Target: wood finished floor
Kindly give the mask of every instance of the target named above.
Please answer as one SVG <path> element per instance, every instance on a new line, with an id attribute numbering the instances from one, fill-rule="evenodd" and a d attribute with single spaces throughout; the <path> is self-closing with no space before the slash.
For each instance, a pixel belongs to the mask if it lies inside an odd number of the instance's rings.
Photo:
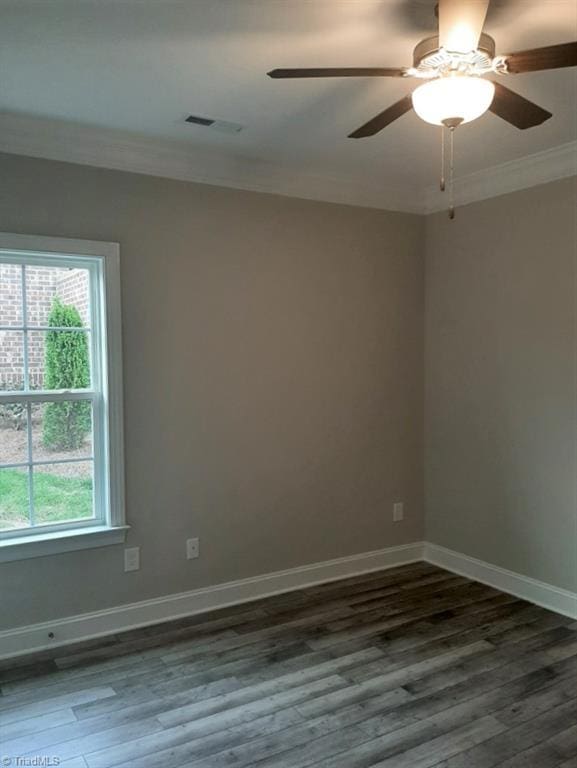
<path id="1" fill-rule="evenodd" d="M 192 617 L 0 665 L 0 757 L 13 759 L 0 765 L 30 765 L 37 756 L 66 768 L 177 768 L 253 768 L 430 768 L 577 768 L 577 622 L 423 563 L 419 563 L 307 589 L 198 617 Z"/>

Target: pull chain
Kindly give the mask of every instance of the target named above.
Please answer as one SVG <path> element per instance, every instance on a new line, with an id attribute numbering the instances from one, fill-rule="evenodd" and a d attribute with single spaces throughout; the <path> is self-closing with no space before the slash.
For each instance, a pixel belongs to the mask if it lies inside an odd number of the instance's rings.
<path id="1" fill-rule="evenodd" d="M 454 130 L 463 122 L 463 118 L 448 118 L 443 121 L 443 128 L 449 128 L 449 219 L 455 219 L 454 193 Z M 441 191 L 445 190 L 444 168 L 445 170 L 445 134 L 443 129 L 442 138 L 443 138 L 442 147 L 442 162 L 443 170 L 441 180 Z"/>
<path id="2" fill-rule="evenodd" d="M 455 216 L 454 199 L 454 132 L 455 128 L 450 126 L 450 150 L 449 173 L 449 218 L 453 220 Z"/>
<path id="3" fill-rule="evenodd" d="M 440 191 L 445 192 L 445 127 L 443 124 L 441 127 L 441 164 L 440 187 Z"/>

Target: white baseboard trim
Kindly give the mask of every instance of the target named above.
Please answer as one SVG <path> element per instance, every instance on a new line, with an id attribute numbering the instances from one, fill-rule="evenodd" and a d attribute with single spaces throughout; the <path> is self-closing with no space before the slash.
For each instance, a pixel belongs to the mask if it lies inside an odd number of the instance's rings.
<path id="1" fill-rule="evenodd" d="M 12 629 L 0 632 L 0 658 L 14 657 L 149 625 L 250 601 L 322 583 L 423 560 L 423 542 L 409 544 L 363 553 L 194 590 L 61 619 Z"/>
<path id="2" fill-rule="evenodd" d="M 432 543 L 424 542 L 424 559 L 428 562 L 446 570 L 459 574 L 558 613 L 577 619 L 577 594 L 477 559 Z"/>
<path id="3" fill-rule="evenodd" d="M 545 608 L 577 619 L 577 594 L 428 542 L 417 542 L 409 544 L 363 553 L 194 590 L 124 605 L 47 622 L 0 631 L 0 658 L 16 657 L 103 636 L 251 601 L 310 586 L 424 560 L 439 567 L 488 585 Z"/>

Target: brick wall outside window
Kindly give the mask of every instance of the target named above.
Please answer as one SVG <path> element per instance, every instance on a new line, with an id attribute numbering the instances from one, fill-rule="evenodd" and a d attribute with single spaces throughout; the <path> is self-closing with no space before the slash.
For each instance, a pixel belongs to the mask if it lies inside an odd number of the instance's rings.
<path id="1" fill-rule="evenodd" d="M 89 308 L 88 275 L 87 270 L 26 266 L 27 325 L 47 325 L 52 302 L 58 296 L 63 303 L 74 305 L 78 310 L 85 326 L 89 326 Z M 20 265 L 0 265 L 0 326 L 16 327 L 23 324 L 22 311 L 22 274 Z M 23 384 L 23 332 L 15 330 L 0 330 L 0 389 L 21 389 Z M 28 331 L 28 354 L 30 387 L 36 389 L 42 388 L 44 375 L 44 345 L 46 333 L 41 331 Z"/>

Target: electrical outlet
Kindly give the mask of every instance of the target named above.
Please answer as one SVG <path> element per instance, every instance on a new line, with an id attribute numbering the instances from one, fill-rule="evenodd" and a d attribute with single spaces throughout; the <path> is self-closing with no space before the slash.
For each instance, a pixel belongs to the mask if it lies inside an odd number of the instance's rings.
<path id="1" fill-rule="evenodd" d="M 187 559 L 195 559 L 199 557 L 199 538 L 191 538 L 186 540 L 186 553 Z"/>
<path id="2" fill-rule="evenodd" d="M 404 506 L 402 502 L 395 502 L 393 505 L 393 521 L 396 522 L 402 521 L 404 518 Z"/>
<path id="3" fill-rule="evenodd" d="M 140 547 L 133 547 L 131 548 L 126 548 L 124 551 L 124 568 L 125 572 L 135 571 L 140 569 Z"/>

